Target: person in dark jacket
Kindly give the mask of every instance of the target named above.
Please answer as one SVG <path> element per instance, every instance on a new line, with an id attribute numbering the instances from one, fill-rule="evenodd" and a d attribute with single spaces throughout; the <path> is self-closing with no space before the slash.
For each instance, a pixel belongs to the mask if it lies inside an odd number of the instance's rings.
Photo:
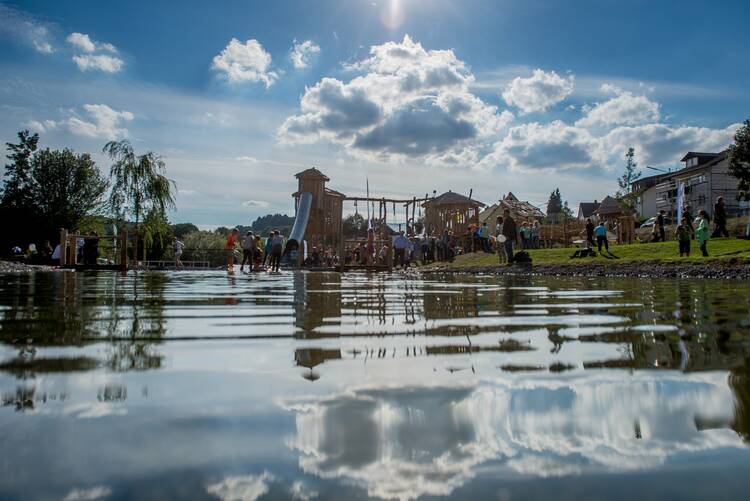
<path id="1" fill-rule="evenodd" d="M 593 223 L 590 218 L 586 218 L 586 225 L 585 225 L 587 245 L 589 245 L 592 249 L 596 245 L 594 241 L 594 227 Z"/>
<path id="2" fill-rule="evenodd" d="M 724 237 L 730 237 L 726 227 L 726 212 L 723 197 L 719 196 L 716 203 L 714 207 L 714 219 L 715 227 L 714 231 L 711 236 L 711 238 Z"/>
<path id="3" fill-rule="evenodd" d="M 664 211 L 660 210 L 658 215 L 657 218 L 656 225 L 657 223 L 658 229 L 659 241 L 664 242 L 666 241 L 665 236 L 665 232 L 664 223 L 665 225 L 664 216 Z"/>
<path id="4" fill-rule="evenodd" d="M 513 247 L 515 242 L 516 244 L 518 237 L 518 231 L 516 223 L 511 216 L 509 210 L 505 209 L 503 212 L 503 225 L 502 234 L 506 237 L 505 246 L 506 253 L 509 265 L 513 263 Z"/>

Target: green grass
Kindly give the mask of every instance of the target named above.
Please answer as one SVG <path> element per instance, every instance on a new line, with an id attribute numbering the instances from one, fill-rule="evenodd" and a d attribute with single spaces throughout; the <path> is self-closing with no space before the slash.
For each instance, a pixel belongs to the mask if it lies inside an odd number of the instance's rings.
<path id="1" fill-rule="evenodd" d="M 728 260 L 736 257 L 746 263 L 750 263 L 750 240 L 744 240 L 732 238 L 709 239 L 708 246 L 709 257 L 701 257 L 697 242 L 692 241 L 690 258 L 680 258 L 677 241 L 623 245 L 609 245 L 612 256 L 599 254 L 595 257 L 575 259 L 569 258 L 578 247 L 529 250 L 534 265 L 572 264 L 585 266 L 586 263 L 624 263 L 644 261 L 653 261 L 697 264 Z M 458 256 L 452 263 L 440 262 L 428 266 L 435 266 L 451 268 L 465 268 L 498 265 L 498 255 L 480 252 Z"/>

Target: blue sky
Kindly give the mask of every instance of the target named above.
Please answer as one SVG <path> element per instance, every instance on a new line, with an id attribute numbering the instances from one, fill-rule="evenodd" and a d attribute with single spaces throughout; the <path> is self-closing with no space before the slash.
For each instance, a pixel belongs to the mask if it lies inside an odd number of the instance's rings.
<path id="1" fill-rule="evenodd" d="M 106 140 L 128 138 L 139 151 L 153 150 L 163 155 L 180 191 L 174 222 L 191 221 L 203 227 L 246 223 L 267 212 L 293 212 L 294 173 L 314 164 L 332 178 L 330 186 L 351 195 L 363 193 L 367 177 L 373 193 L 406 196 L 450 190 L 469 192 L 489 204 L 510 191 L 541 206 L 556 186 L 572 206 L 614 192 L 627 146 L 634 146 L 641 166 L 675 167 L 686 150 L 719 150 L 729 143 L 737 124 L 750 116 L 750 66 L 747 57 L 750 6 L 745 2 L 575 1 L 339 0 L 283 2 L 72 2 L 44 1 L 0 3 L 0 134 L 6 143 L 24 126 L 40 131 L 43 145 L 92 152 L 105 173 L 110 165 L 99 153 Z"/>

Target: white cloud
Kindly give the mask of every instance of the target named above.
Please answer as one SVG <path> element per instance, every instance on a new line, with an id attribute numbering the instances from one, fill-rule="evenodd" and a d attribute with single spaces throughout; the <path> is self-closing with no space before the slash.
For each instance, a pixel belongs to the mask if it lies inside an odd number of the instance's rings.
<path id="1" fill-rule="evenodd" d="M 660 105 L 643 95 L 638 96 L 628 92 L 624 92 L 612 86 L 605 91 L 618 93 L 615 97 L 591 107 L 587 107 L 584 111 L 584 116 L 576 122 L 576 125 L 584 127 L 602 127 L 618 125 L 636 125 L 658 121 L 660 117 Z M 603 84 L 602 88 L 603 92 L 608 84 Z"/>
<path id="2" fill-rule="evenodd" d="M 269 483 L 273 481 L 275 477 L 265 470 L 261 475 L 252 475 L 227 477 L 217 483 L 206 486 L 207 493 L 216 497 L 224 501 L 253 501 L 266 494 L 269 490 Z"/>
<path id="3" fill-rule="evenodd" d="M 602 138 L 602 147 L 604 151 L 615 152 L 620 155 L 630 147 L 634 147 L 642 165 L 671 165 L 676 164 L 680 157 L 689 150 L 718 152 L 724 149 L 732 142 L 734 134 L 741 124 L 737 123 L 721 129 L 687 126 L 673 126 L 665 124 L 650 124 L 628 127 L 618 127 L 613 129 Z"/>
<path id="4" fill-rule="evenodd" d="M 109 73 L 115 73 L 120 71 L 123 65 L 123 61 L 119 58 L 113 56 L 103 55 L 93 55 L 87 54 L 73 56 L 73 60 L 81 71 L 97 70 Z"/>
<path id="5" fill-rule="evenodd" d="M 133 121 L 134 115 L 128 111 L 117 111 L 104 104 L 85 104 L 83 108 L 89 116 L 91 120 L 87 121 L 77 117 L 78 116 L 70 117 L 67 121 L 69 130 L 75 134 L 95 138 L 100 138 L 108 140 L 114 140 L 128 136 L 128 129 L 118 127 L 122 122 Z"/>
<path id="6" fill-rule="evenodd" d="M 293 500 L 306 501 L 313 499 L 318 497 L 318 492 L 312 490 L 308 487 L 301 481 L 298 480 L 293 482 L 291 487 L 290 487 L 289 491 Z"/>
<path id="7" fill-rule="evenodd" d="M 257 200 L 248 200 L 243 202 L 242 201 L 242 206 L 252 208 L 268 208 L 270 204 L 269 203 L 269 202 Z"/>
<path id="8" fill-rule="evenodd" d="M 45 54 L 50 54 L 56 51 L 50 41 L 50 31 L 48 25 L 37 20 L 25 12 L 0 4 L 0 35 L 8 38 L 14 41 L 31 47 L 38 52 Z"/>
<path id="9" fill-rule="evenodd" d="M 341 145 L 350 155 L 367 158 L 392 159 L 419 158 L 431 162 L 442 163 L 451 158 L 465 158 L 480 141 L 497 134 L 514 118 L 511 112 L 500 112 L 496 107 L 488 105 L 468 91 L 474 77 L 463 62 L 450 50 L 426 50 L 407 35 L 402 42 L 389 42 L 371 47 L 369 58 L 347 65 L 346 69 L 359 74 L 347 82 L 328 76 L 307 89 L 301 99 L 299 114 L 287 118 L 280 128 L 278 135 L 281 143 L 309 143 L 325 140 Z"/>
<path id="10" fill-rule="evenodd" d="M 506 137 L 496 144 L 494 152 L 483 159 L 481 166 L 507 165 L 514 170 L 526 171 L 537 170 L 562 170 L 570 168 L 585 168 L 593 166 L 597 144 L 596 139 L 585 129 L 569 125 L 559 121 L 554 121 L 548 124 L 530 123 L 511 128 Z"/>
<path id="11" fill-rule="evenodd" d="M 69 34 L 66 40 L 73 47 L 86 53 L 93 53 L 97 51 L 101 51 L 113 53 L 117 53 L 118 51 L 115 46 L 109 43 L 94 41 L 88 36 L 90 35 L 74 32 Z"/>
<path id="12" fill-rule="evenodd" d="M 259 162 L 257 158 L 250 156 L 244 155 L 246 156 L 240 156 L 235 158 L 235 160 L 242 162 L 257 163 Z"/>
<path id="13" fill-rule="evenodd" d="M 572 75 L 566 78 L 562 78 L 554 71 L 546 72 L 540 69 L 536 69 L 530 78 L 515 77 L 508 85 L 501 95 L 507 104 L 518 107 L 523 113 L 538 112 L 544 111 L 555 104 L 563 100 L 573 92 L 574 86 L 574 79 Z"/>
<path id="14" fill-rule="evenodd" d="M 224 74 L 229 82 L 235 84 L 246 82 L 262 82 L 266 88 L 270 87 L 279 77 L 278 73 L 270 70 L 272 58 L 270 54 L 266 52 L 260 43 L 254 39 L 249 39 L 244 44 L 233 37 L 219 55 L 213 57 L 212 69 Z"/>
<path id="15" fill-rule="evenodd" d="M 112 489 L 106 486 L 97 486 L 86 489 L 74 489 L 69 493 L 66 496 L 62 501 L 90 501 L 102 499 L 109 497 L 112 493 Z"/>
<path id="16" fill-rule="evenodd" d="M 303 42 L 298 42 L 295 40 L 289 56 L 293 64 L 296 69 L 303 69 L 309 66 L 312 57 L 320 52 L 320 47 L 309 39 Z"/>

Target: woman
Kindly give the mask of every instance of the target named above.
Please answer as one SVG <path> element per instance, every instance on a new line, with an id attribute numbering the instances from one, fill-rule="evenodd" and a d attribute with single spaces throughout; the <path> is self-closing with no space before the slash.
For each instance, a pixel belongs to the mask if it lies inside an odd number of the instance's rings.
<path id="1" fill-rule="evenodd" d="M 531 230 L 531 234 L 532 246 L 533 249 L 540 249 L 540 225 L 538 220 L 534 220 Z"/>
<path id="2" fill-rule="evenodd" d="M 707 212 L 702 209 L 699 212 L 699 221 L 698 226 L 695 231 L 695 237 L 699 244 L 699 247 L 703 256 L 708 258 L 707 246 L 707 242 L 709 238 L 709 220 Z"/>

